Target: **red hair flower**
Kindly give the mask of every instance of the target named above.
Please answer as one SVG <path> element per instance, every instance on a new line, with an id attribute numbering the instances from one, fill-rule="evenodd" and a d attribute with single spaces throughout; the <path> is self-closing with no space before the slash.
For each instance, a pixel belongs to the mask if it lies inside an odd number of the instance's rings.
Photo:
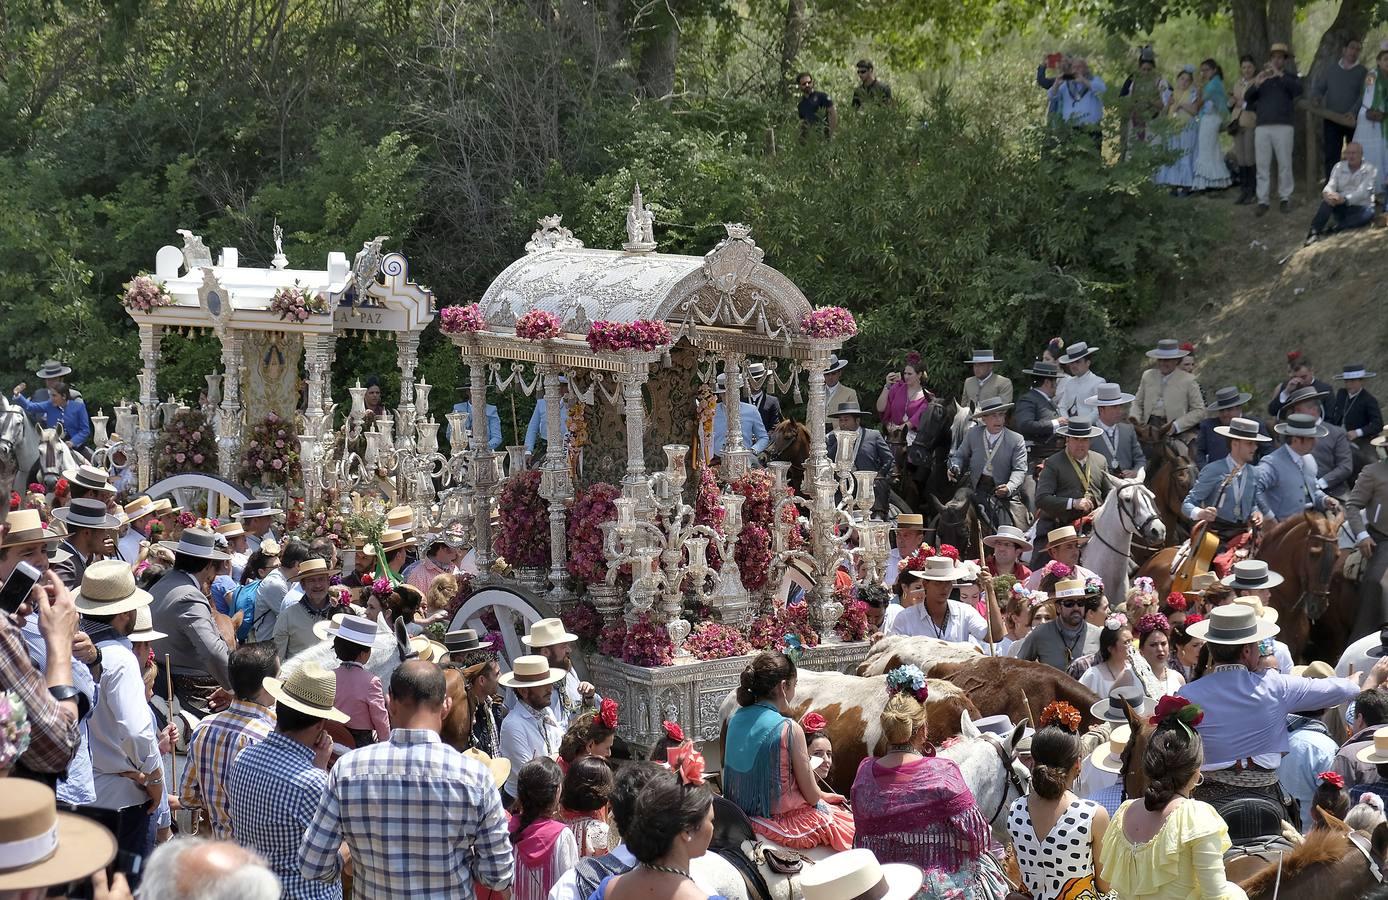
<path id="1" fill-rule="evenodd" d="M 41 483 L 33 482 L 28 485 L 28 492 L 42 494 L 46 493 L 45 489 Z"/>
<path id="2" fill-rule="evenodd" d="M 597 721 L 610 730 L 616 730 L 618 723 L 618 703 L 614 700 L 605 698 L 601 702 L 600 709 L 596 717 Z"/>
<path id="3" fill-rule="evenodd" d="M 1187 351 L 1189 353 L 1194 353 L 1196 349 L 1195 343 L 1188 341 L 1180 343 L 1180 349 Z"/>
<path id="4" fill-rule="evenodd" d="M 1300 359 L 1302 355 L 1302 351 L 1296 349 L 1287 352 L 1286 357 L 1289 363 L 1293 363 Z"/>
<path id="5" fill-rule="evenodd" d="M 1204 617 L 1198 613 L 1192 613 L 1187 615 L 1183 624 L 1183 627 L 1188 630 L 1193 625 L 1201 621 L 1203 621 Z"/>
<path id="6" fill-rule="evenodd" d="M 1082 721 L 1082 714 L 1072 705 L 1063 701 L 1056 701 L 1051 703 L 1044 708 L 1039 721 L 1042 728 L 1054 725 L 1072 734 L 1077 734 Z"/>
<path id="7" fill-rule="evenodd" d="M 913 350 L 907 353 L 905 359 L 905 364 L 918 369 L 922 358 L 919 353 Z"/>
<path id="8" fill-rule="evenodd" d="M 1168 618 L 1159 612 L 1143 615 L 1139 620 L 1136 629 L 1136 635 L 1140 640 L 1155 631 L 1160 631 L 1167 634 L 1172 630 Z"/>
<path id="9" fill-rule="evenodd" d="M 70 491 L 70 484 L 68 480 L 60 477 L 55 483 L 54 492 L 55 495 L 60 497 L 68 495 Z"/>
<path id="10" fill-rule="evenodd" d="M 678 747 L 672 748 L 667 751 L 667 759 L 671 770 L 676 773 L 682 782 L 686 785 L 694 786 L 702 784 L 705 766 L 704 758 L 695 748 L 693 742 L 687 741 Z"/>
<path id="11" fill-rule="evenodd" d="M 1332 785 L 1338 789 L 1343 790 L 1345 786 L 1345 781 L 1342 775 L 1332 771 L 1320 772 L 1316 777 L 1318 782 L 1324 782 Z"/>
<path id="12" fill-rule="evenodd" d="M 16 491 L 11 491 L 9 506 L 10 511 L 16 511 L 21 508 L 22 500 L 18 492 Z"/>
<path id="13" fill-rule="evenodd" d="M 957 563 L 960 559 L 960 553 L 958 549 L 952 545 L 942 543 L 938 549 L 937 555 L 941 557 L 946 557 L 951 559 Z"/>
<path id="14" fill-rule="evenodd" d="M 662 725 L 666 735 L 671 740 L 681 742 L 685 741 L 685 736 L 683 731 L 678 722 L 668 721 L 663 721 Z"/>
<path id="15" fill-rule="evenodd" d="M 827 729 L 827 719 L 822 715 L 816 712 L 812 712 L 807 714 L 802 718 L 801 723 L 804 730 L 807 734 L 812 734 L 822 732 Z"/>
<path id="16" fill-rule="evenodd" d="M 1164 603 L 1167 609 L 1175 611 L 1185 611 L 1188 607 L 1188 602 L 1186 597 L 1181 592 L 1175 591 L 1171 591 L 1167 596 Z"/>
<path id="17" fill-rule="evenodd" d="M 1149 720 L 1152 725 L 1160 725 L 1172 718 L 1188 729 L 1198 727 L 1203 720 L 1204 713 L 1202 708 L 1185 698 L 1175 695 L 1166 695 L 1157 702 L 1154 713 Z"/>

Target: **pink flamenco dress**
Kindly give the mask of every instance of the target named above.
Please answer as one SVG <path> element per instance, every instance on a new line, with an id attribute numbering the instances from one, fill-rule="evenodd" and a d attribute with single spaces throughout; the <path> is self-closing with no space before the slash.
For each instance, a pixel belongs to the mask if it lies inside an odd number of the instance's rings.
<path id="1" fill-rule="evenodd" d="M 870 757 L 861 762 L 850 794 L 857 826 L 854 847 L 870 849 L 881 863 L 907 863 L 921 868 L 926 876 L 917 898 L 943 900 L 999 900 L 1008 892 L 1005 878 L 995 859 L 988 853 L 991 831 L 956 763 L 941 757 L 928 756 L 891 769 Z"/>
<path id="2" fill-rule="evenodd" d="M 729 720 L 723 773 L 724 795 L 748 814 L 755 832 L 774 843 L 801 851 L 824 845 L 836 851 L 852 849 L 854 840 L 854 816 L 847 808 L 825 804 L 827 811 L 807 803 L 797 785 L 790 764 L 790 739 L 793 723 L 770 703 L 757 703 L 738 710 Z"/>
<path id="3" fill-rule="evenodd" d="M 579 859 L 578 848 L 572 831 L 562 822 L 551 819 L 539 819 L 529 824 L 514 845 L 514 873 L 511 889 L 512 900 L 546 900 L 551 889 L 563 874 L 574 867 Z M 478 900 L 498 900 L 502 895 L 474 881 Z M 519 824 L 519 817 L 513 815 L 508 829 L 514 834 Z"/>

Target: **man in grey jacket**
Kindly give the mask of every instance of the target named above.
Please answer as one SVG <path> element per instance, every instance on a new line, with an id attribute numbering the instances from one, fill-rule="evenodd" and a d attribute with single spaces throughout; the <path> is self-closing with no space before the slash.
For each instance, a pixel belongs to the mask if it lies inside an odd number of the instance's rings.
<path id="1" fill-rule="evenodd" d="M 969 428 L 959 448 L 949 457 L 951 479 L 965 478 L 976 491 L 984 475 L 991 478 L 994 492 L 999 499 L 1007 503 L 1012 523 L 1023 528 L 1028 524 L 1026 511 L 1020 500 L 1020 492 L 1027 470 L 1027 455 L 1024 440 L 1019 433 L 1005 428 L 1006 414 L 1012 405 L 995 396 L 985 399 L 973 418 L 983 424 Z"/>
<path id="2" fill-rule="evenodd" d="M 1290 394 L 1281 412 L 1281 418 L 1285 421 L 1290 414 L 1301 414 L 1313 417 L 1325 430 L 1325 435 L 1317 438 L 1312 454 L 1316 462 L 1318 475 L 1316 481 L 1316 486 L 1334 498 L 1342 499 L 1348 494 L 1350 477 L 1353 471 L 1353 458 L 1352 449 L 1345 429 L 1324 421 L 1322 404 L 1330 392 L 1320 390 L 1312 384 L 1298 389 Z"/>
<path id="3" fill-rule="evenodd" d="M 1119 385 L 1105 382 L 1085 401 L 1098 409 L 1097 426 L 1101 432 L 1091 444 L 1091 448 L 1107 460 L 1110 473 L 1126 479 L 1143 480 L 1146 460 L 1133 425 L 1125 420 L 1126 407 L 1133 401 L 1133 395 L 1124 393 Z"/>
<path id="4" fill-rule="evenodd" d="M 230 555 L 216 550 L 214 534 L 200 529 L 186 529 L 177 545 L 172 545 L 175 557 L 173 566 L 151 589 L 153 600 L 150 606 L 154 628 L 167 636 L 154 642 L 155 659 L 160 671 L 154 688 L 161 697 L 167 693 L 167 677 L 164 670 L 166 655 L 172 672 L 175 694 L 183 706 L 205 716 L 214 703 L 213 694 L 231 689 L 228 662 L 230 649 L 217 628 L 205 588 L 216 574 L 219 563 L 228 560 Z"/>

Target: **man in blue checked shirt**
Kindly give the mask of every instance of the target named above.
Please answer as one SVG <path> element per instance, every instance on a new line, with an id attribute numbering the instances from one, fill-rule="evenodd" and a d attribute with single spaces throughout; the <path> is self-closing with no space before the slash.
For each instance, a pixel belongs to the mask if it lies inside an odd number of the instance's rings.
<path id="1" fill-rule="evenodd" d="M 342 758 L 328 775 L 326 788 L 299 850 L 300 875 L 311 881 L 334 882 L 341 876 L 339 849 L 345 841 L 351 853 L 355 897 L 444 897 L 474 900 L 473 879 L 494 890 L 507 891 L 513 877 L 513 865 L 507 818 L 496 786 L 487 767 L 441 742 L 439 733 L 449 708 L 442 671 L 432 663 L 412 659 L 397 668 L 391 678 L 389 710 L 393 727 L 389 741 L 359 749 Z"/>

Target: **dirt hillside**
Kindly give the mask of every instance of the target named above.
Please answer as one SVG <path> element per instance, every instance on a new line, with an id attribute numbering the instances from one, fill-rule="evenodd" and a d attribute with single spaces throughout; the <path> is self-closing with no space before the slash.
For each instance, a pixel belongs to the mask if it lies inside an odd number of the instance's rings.
<path id="1" fill-rule="evenodd" d="M 1311 356 L 1320 378 L 1331 383 L 1345 362 L 1363 361 L 1371 370 L 1388 373 L 1388 229 L 1367 228 L 1328 237 L 1310 247 L 1301 247 L 1315 207 L 1299 184 L 1292 212 L 1282 215 L 1275 206 L 1262 218 L 1254 217 L 1253 207 L 1233 207 L 1229 192 L 1218 198 L 1193 198 L 1191 202 L 1231 204 L 1231 237 L 1213 258 L 1200 284 L 1178 292 L 1185 298 L 1172 302 L 1132 335 L 1142 347 L 1150 347 L 1162 336 L 1194 341 L 1198 348 L 1197 376 L 1207 396 L 1219 386 L 1236 383 L 1254 393 L 1254 408 L 1261 408 L 1285 374 L 1285 352 L 1298 347 Z M 1125 369 L 1124 386 L 1135 387 L 1143 359 L 1130 359 Z M 1381 384 L 1374 393 L 1384 396 Z"/>

